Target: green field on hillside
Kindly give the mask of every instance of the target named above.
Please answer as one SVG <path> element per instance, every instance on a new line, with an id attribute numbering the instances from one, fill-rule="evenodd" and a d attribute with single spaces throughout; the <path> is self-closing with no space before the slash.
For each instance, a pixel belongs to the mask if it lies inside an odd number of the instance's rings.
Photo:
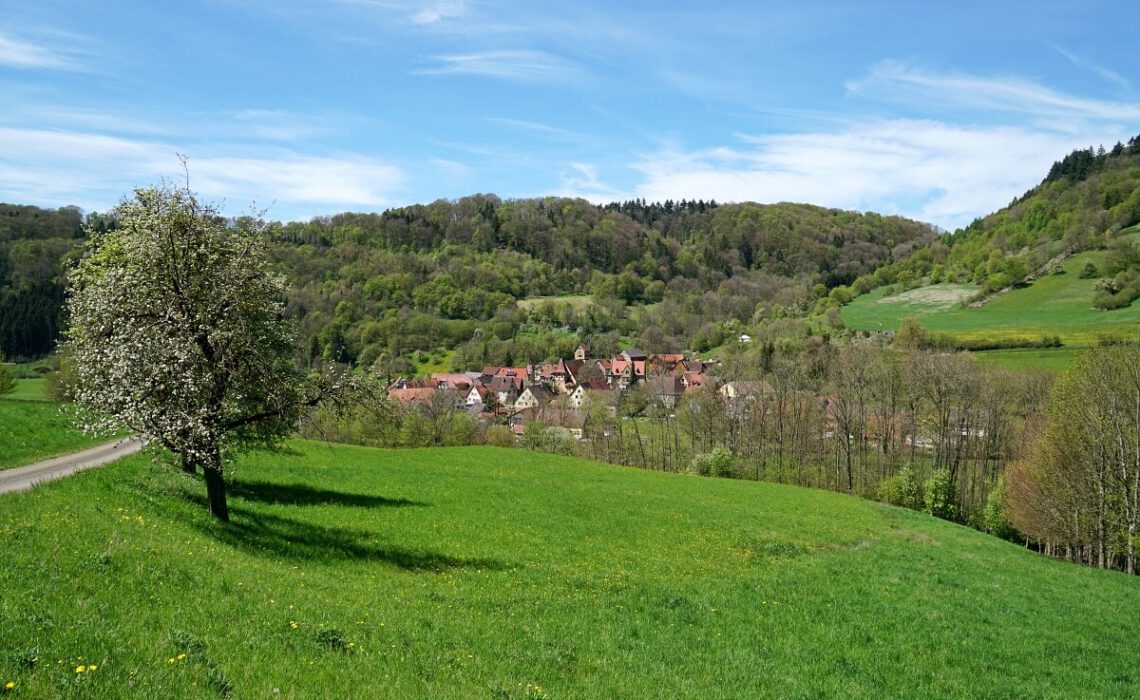
<path id="1" fill-rule="evenodd" d="M 594 300 L 592 296 L 587 294 L 568 294 L 570 295 L 548 296 L 535 296 L 524 299 L 518 299 L 517 304 L 520 308 L 528 309 L 548 303 L 556 305 L 561 304 L 567 304 L 575 310 L 579 311 L 593 304 Z"/>
<path id="2" fill-rule="evenodd" d="M 1050 560 L 1005 542 L 930 517 L 830 492 L 633 470 L 515 450 L 480 448 L 386 451 L 295 442 L 292 455 L 254 453 L 239 459 L 231 488 L 232 524 L 214 523 L 204 510 L 202 484 L 143 455 L 17 495 L 0 497 L 0 684 L 14 682 L 12 697 L 316 697 L 455 698 L 768 697 L 1129 697 L 1140 684 L 1140 627 L 1130 622 L 1140 604 L 1140 579 Z"/>
<path id="3" fill-rule="evenodd" d="M 102 441 L 83 434 L 70 417 L 62 413 L 57 405 L 46 401 L 13 399 L 11 394 L 0 400 L 0 469 L 18 466 L 57 455 L 79 450 Z M 20 387 L 26 381 L 40 381 L 36 380 L 20 380 Z"/>
<path id="4" fill-rule="evenodd" d="M 1011 370 L 1026 369 L 1046 369 L 1058 373 L 1064 371 L 1078 354 L 1085 352 L 1088 348 L 1078 347 L 1062 347 L 1058 348 L 1020 348 L 986 351 L 972 353 L 980 362 Z"/>
<path id="5" fill-rule="evenodd" d="M 50 401 L 51 399 L 46 392 L 45 385 L 45 380 L 42 378 L 34 378 L 30 379 L 20 379 L 16 380 L 15 388 L 11 393 L 3 395 L 3 399 L 34 401 Z"/>
<path id="6" fill-rule="evenodd" d="M 1095 251 L 1075 255 L 1062 264 L 1063 273 L 1045 275 L 1026 287 L 995 297 L 979 308 L 963 308 L 956 301 L 977 289 L 966 285 L 933 285 L 886 297 L 880 289 L 859 297 L 841 309 L 844 322 L 851 328 L 861 330 L 896 330 L 904 317 L 915 315 L 930 332 L 947 333 L 962 339 L 1039 339 L 1043 336 L 1059 335 L 1065 344 L 1071 346 L 1088 346 L 1101 335 L 1134 336 L 1140 331 L 1140 305 L 1113 311 L 1098 311 L 1091 309 L 1095 279 L 1080 279 L 1079 274 L 1086 261 L 1101 264 L 1105 252 Z"/>

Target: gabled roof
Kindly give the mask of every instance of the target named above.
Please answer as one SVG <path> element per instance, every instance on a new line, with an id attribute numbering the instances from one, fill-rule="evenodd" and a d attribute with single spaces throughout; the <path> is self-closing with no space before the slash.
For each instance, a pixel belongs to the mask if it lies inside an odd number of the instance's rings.
<path id="1" fill-rule="evenodd" d="M 496 376 L 517 377 L 526 380 L 529 378 L 530 374 L 528 367 L 500 367 L 496 373 Z"/>
<path id="2" fill-rule="evenodd" d="M 682 378 L 682 381 L 689 387 L 700 387 L 705 385 L 709 375 L 694 373 L 685 373 Z"/>
<path id="3" fill-rule="evenodd" d="M 522 385 L 522 378 L 501 376 L 494 376 L 487 385 L 488 388 L 496 392 L 508 393 L 521 391 Z"/>
<path id="4" fill-rule="evenodd" d="M 622 352 L 621 355 L 630 360 L 639 360 L 643 361 L 647 359 L 647 356 L 645 352 L 639 348 L 633 347 Z"/>
<path id="5" fill-rule="evenodd" d="M 648 384 L 651 390 L 663 396 L 678 396 L 684 393 L 685 387 L 680 378 L 673 375 L 660 375 L 662 376 L 653 377 L 648 380 Z"/>
<path id="6" fill-rule="evenodd" d="M 532 385 L 522 392 L 524 394 L 529 393 L 533 396 L 540 406 L 544 406 L 552 400 L 554 396 L 554 394 L 543 386 L 539 385 Z"/>
<path id="7" fill-rule="evenodd" d="M 432 373 L 431 380 L 439 386 L 459 391 L 468 391 L 475 382 L 474 379 L 465 373 Z"/>
<path id="8" fill-rule="evenodd" d="M 435 388 L 420 387 L 418 388 L 413 388 L 393 389 L 389 390 L 389 396 L 398 401 L 405 403 L 417 403 L 430 404 L 436 392 Z"/>
<path id="9" fill-rule="evenodd" d="M 619 356 L 612 359 L 610 373 L 613 376 L 620 376 L 628 369 L 631 375 L 637 377 L 645 377 L 645 360 L 631 360 L 627 359 L 622 356 Z"/>

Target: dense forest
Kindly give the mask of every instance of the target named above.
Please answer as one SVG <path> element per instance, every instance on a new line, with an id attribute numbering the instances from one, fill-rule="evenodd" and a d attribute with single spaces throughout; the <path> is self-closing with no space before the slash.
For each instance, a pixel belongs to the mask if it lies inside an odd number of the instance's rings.
<path id="1" fill-rule="evenodd" d="M 50 210 L 29 206 L 0 204 L 0 353 L 12 358 L 31 358 L 46 354 L 53 349 L 61 329 L 61 313 L 65 290 L 63 269 L 84 235 L 84 219 L 79 209 L 72 207 Z"/>
<path id="2" fill-rule="evenodd" d="M 300 324 L 307 358 L 371 365 L 380 360 L 406 371 L 416 353 L 457 349 L 456 370 L 509 359 L 538 361 L 556 356 L 572 335 L 632 338 L 658 349 L 706 349 L 722 342 L 740 325 L 806 313 L 822 291 L 851 282 L 936 237 L 930 226 L 905 219 L 801 205 L 624 202 L 600 208 L 578 199 L 502 200 L 490 194 L 367 214 L 346 213 L 304 222 L 262 222 L 282 271 L 293 284 L 288 306 Z M 7 313 L 0 347 L 10 357 L 33 358 L 49 351 L 59 331 L 64 269 L 82 237 L 83 225 L 114 226 L 113 219 L 66 209 L 54 212 L 27 207 L 7 207 L 14 224 L 2 240 L 7 247 L 0 285 Z M 578 304 L 566 299 L 520 307 L 519 301 L 534 297 L 584 295 Z"/>

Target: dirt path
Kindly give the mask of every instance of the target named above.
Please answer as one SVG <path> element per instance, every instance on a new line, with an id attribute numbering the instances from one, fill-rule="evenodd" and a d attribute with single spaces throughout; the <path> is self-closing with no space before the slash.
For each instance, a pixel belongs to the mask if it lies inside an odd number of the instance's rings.
<path id="1" fill-rule="evenodd" d="M 142 448 L 142 443 L 134 438 L 126 438 L 116 442 L 107 443 L 79 452 L 54 458 L 26 466 L 0 471 L 0 494 L 12 492 L 29 490 L 36 484 L 61 478 L 85 469 L 101 466 L 137 452 Z"/>

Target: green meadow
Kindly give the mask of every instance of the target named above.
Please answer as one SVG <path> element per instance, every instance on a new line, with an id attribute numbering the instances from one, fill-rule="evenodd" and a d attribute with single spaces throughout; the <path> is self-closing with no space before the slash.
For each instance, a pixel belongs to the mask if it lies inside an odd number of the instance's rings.
<path id="1" fill-rule="evenodd" d="M 46 458 L 82 449 L 101 441 L 84 434 L 66 414 L 55 404 L 48 401 L 42 390 L 42 379 L 18 380 L 16 391 L 0 399 L 0 469 L 18 466 Z"/>
<path id="2" fill-rule="evenodd" d="M 1061 347 L 1059 348 L 1016 348 L 977 352 L 973 353 L 980 362 L 1011 370 L 1028 369 L 1045 369 L 1058 373 L 1066 370 L 1077 355 L 1088 349 L 1083 347 Z"/>
<path id="3" fill-rule="evenodd" d="M 1139 685 L 1140 579 L 1069 565 L 942 520 L 838 494 L 786 486 L 640 471 L 515 450 L 472 448 L 390 451 L 293 441 L 289 454 L 249 453 L 231 471 L 231 524 L 215 523 L 204 510 L 202 483 L 144 454 L 0 500 L 0 686 L 11 681 L 10 697 L 559 698 L 666 697 L 689 698 L 1136 697 Z"/>
<path id="4" fill-rule="evenodd" d="M 29 378 L 27 379 L 17 379 L 14 390 L 1 398 L 5 399 L 31 401 L 41 401 L 45 402 L 51 400 L 46 391 L 44 378 Z"/>
<path id="5" fill-rule="evenodd" d="M 569 306 L 576 311 L 580 311 L 594 303 L 593 295 L 583 294 L 566 294 L 568 295 L 546 296 L 532 296 L 525 299 L 519 299 L 516 304 L 521 308 L 529 310 L 535 307 L 548 303 L 556 305 L 565 304 Z"/>
<path id="6" fill-rule="evenodd" d="M 1100 265 L 1105 254 L 1102 250 L 1077 254 L 1064 262 L 1060 274 L 1044 275 L 1029 285 L 992 298 L 980 308 L 964 308 L 960 302 L 978 289 L 968 285 L 933 285 L 885 297 L 883 288 L 861 296 L 841 309 L 843 320 L 850 328 L 861 330 L 896 330 L 907 315 L 917 317 L 926 329 L 935 333 L 945 333 L 962 340 L 1038 340 L 1045 336 L 1059 335 L 1067 347 L 1088 347 L 1102 335 L 1134 337 L 1140 332 L 1140 305 L 1112 311 L 1099 311 L 1092 309 L 1094 279 L 1079 279 L 1080 270 L 1088 260 Z M 1028 365 L 1065 365 L 1069 358 L 1058 360 L 1051 350 L 1037 356 L 1004 355 L 998 362 L 1016 363 L 1021 359 Z"/>

